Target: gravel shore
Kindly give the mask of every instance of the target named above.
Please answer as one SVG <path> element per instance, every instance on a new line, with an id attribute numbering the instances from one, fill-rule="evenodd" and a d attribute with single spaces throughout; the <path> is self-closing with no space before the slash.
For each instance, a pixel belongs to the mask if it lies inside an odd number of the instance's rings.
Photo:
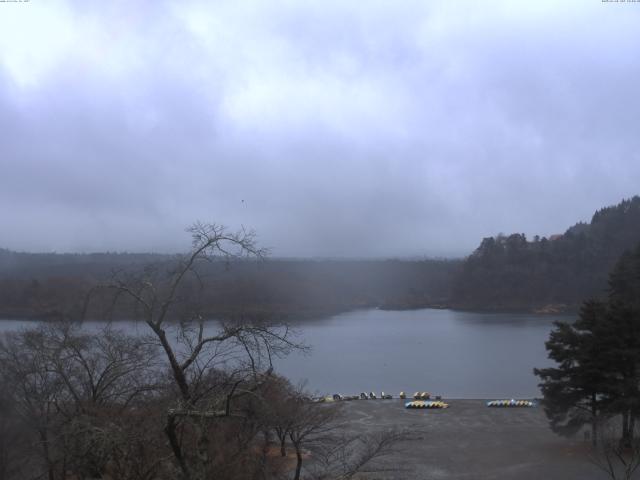
<path id="1" fill-rule="evenodd" d="M 382 467 L 396 472 L 382 474 L 376 478 L 413 479 L 500 479 L 536 480 L 545 479 L 574 480 L 606 479 L 606 475 L 589 461 L 588 444 L 581 438 L 570 440 L 557 436 L 550 430 L 542 408 L 487 408 L 485 400 L 446 400 L 450 407 L 443 410 L 410 410 L 404 408 L 404 400 L 364 400 L 344 402 L 344 412 L 349 420 L 346 429 L 361 432 L 393 428 L 408 429 L 416 434 L 414 439 L 402 443 L 398 452 L 381 460 Z"/>

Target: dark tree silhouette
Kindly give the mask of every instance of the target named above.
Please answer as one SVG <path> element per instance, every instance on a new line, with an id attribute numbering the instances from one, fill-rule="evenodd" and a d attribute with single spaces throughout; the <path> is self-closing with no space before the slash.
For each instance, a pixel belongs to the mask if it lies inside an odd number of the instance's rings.
<path id="1" fill-rule="evenodd" d="M 523 234 L 500 235 L 483 239 L 480 245 L 465 261 L 453 284 L 452 305 L 472 309 L 519 309 L 548 311 L 559 310 L 576 310 L 585 298 L 598 297 L 606 291 L 608 274 L 622 254 L 640 242 L 640 197 L 636 196 L 617 205 L 599 210 L 594 214 L 590 223 L 578 223 L 561 234 L 528 242 Z"/>
<path id="2" fill-rule="evenodd" d="M 587 422 L 592 425 L 594 445 L 596 441 L 596 425 L 607 417 L 618 416 L 622 419 L 621 443 L 630 449 L 634 442 L 635 421 L 640 413 L 640 276 L 640 245 L 634 251 L 623 254 L 611 272 L 609 294 L 606 301 L 591 300 L 584 303 L 579 317 L 573 324 L 557 323 L 546 344 L 549 356 L 559 364 L 556 368 L 535 369 L 535 373 L 540 376 L 545 408 L 553 429 L 559 433 L 573 434 Z"/>

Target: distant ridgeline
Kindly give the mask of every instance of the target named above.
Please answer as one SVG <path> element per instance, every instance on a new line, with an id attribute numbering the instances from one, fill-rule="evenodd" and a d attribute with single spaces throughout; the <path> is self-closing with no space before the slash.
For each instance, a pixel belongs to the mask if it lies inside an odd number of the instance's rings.
<path id="1" fill-rule="evenodd" d="M 272 315 L 280 317 L 312 317 L 359 308 L 379 307 L 393 309 L 404 309 L 446 304 L 451 295 L 450 288 L 460 261 L 431 259 L 417 260 L 339 260 L 269 259 L 265 262 L 247 261 L 222 262 L 218 261 L 201 265 L 203 288 L 194 280 L 185 282 L 185 290 L 182 295 L 193 299 L 207 315 L 214 317 L 235 317 L 241 315 Z M 140 271 L 148 264 L 170 267 L 175 259 L 172 255 L 117 253 L 87 254 L 47 254 L 21 253 L 0 249 L 0 318 L 54 318 L 79 315 L 87 292 L 94 286 L 110 278 L 113 271 Z"/>
<path id="2" fill-rule="evenodd" d="M 633 248 L 640 242 L 640 197 L 636 196 L 617 205 L 601 209 L 594 214 L 590 223 L 579 223 L 570 228 L 562 235 L 553 235 L 549 239 L 536 237 L 528 242 L 523 234 L 485 238 L 477 249 L 467 258 L 454 282 L 451 305 L 456 308 L 498 310 L 525 310 L 549 313 L 575 310 L 586 298 L 603 295 L 607 287 L 608 272 L 624 252 Z"/>

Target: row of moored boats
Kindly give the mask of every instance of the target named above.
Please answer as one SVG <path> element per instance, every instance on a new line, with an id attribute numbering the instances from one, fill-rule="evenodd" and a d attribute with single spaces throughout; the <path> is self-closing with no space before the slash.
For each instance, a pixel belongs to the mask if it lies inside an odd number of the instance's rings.
<path id="1" fill-rule="evenodd" d="M 316 401 L 321 402 L 347 401 L 356 400 L 369 400 L 380 399 L 389 400 L 395 398 L 390 394 L 386 394 L 383 390 L 379 397 L 374 391 L 368 393 L 362 392 L 358 395 L 349 395 L 335 394 L 317 399 Z"/>
<path id="2" fill-rule="evenodd" d="M 535 403 L 528 400 L 519 400 L 512 399 L 508 400 L 494 400 L 487 402 L 487 406 L 496 408 L 500 407 L 507 408 L 526 408 L 535 407 Z M 441 401 L 435 401 L 413 400 L 415 401 L 406 402 L 404 407 L 411 409 L 430 409 L 449 408 L 448 404 Z"/>
<path id="3" fill-rule="evenodd" d="M 487 402 L 487 407 L 505 407 L 509 408 L 518 407 L 533 407 L 535 406 L 534 402 L 527 400 L 519 400 L 512 399 L 508 400 L 495 400 Z"/>
<path id="4" fill-rule="evenodd" d="M 436 396 L 435 400 L 431 400 L 431 394 L 428 392 L 415 392 L 413 395 L 413 400 L 405 403 L 405 408 L 412 409 L 446 409 L 450 405 L 442 401 L 440 396 Z M 389 400 L 395 397 L 382 391 L 379 396 L 374 391 L 368 393 L 362 392 L 358 395 L 348 395 L 334 394 L 330 396 L 322 397 L 316 400 L 320 402 L 330 402 L 359 400 L 371 400 L 380 399 Z M 534 402 L 527 400 L 518 400 L 514 399 L 504 400 L 499 400 L 487 401 L 487 407 L 502 408 L 532 407 L 536 406 Z M 407 399 L 406 392 L 400 392 L 399 399 Z"/>
<path id="5" fill-rule="evenodd" d="M 335 394 L 317 399 L 316 401 L 323 402 L 343 401 L 360 400 L 365 400 L 382 399 L 389 400 L 395 397 L 382 391 L 378 397 L 376 392 L 371 391 L 370 393 L 362 392 L 358 395 L 349 395 Z M 429 400 L 432 395 L 428 392 L 416 392 L 412 395 L 414 400 Z M 407 397 L 406 393 L 403 390 L 397 397 L 401 399 L 406 399 Z M 441 396 L 436 396 L 436 400 L 440 400 Z"/>

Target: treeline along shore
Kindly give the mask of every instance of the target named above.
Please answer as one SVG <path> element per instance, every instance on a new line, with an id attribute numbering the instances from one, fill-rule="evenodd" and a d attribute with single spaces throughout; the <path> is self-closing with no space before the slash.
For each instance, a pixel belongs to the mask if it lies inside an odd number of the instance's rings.
<path id="1" fill-rule="evenodd" d="M 219 316 L 273 315 L 283 317 L 312 318 L 359 308 L 382 308 L 405 309 L 444 304 L 448 301 L 453 278 L 461 264 L 461 260 L 320 260 L 268 258 L 262 261 L 252 260 L 235 260 L 228 262 L 222 259 L 201 266 L 202 273 L 199 280 L 191 279 L 184 287 L 183 294 L 196 297 L 202 311 L 212 318 Z M 20 253 L 2 250 L 0 254 L 0 318 L 52 318 L 62 315 L 79 315 L 86 295 L 95 287 L 109 280 L 116 272 L 131 271 L 171 264 L 174 258 L 170 255 L 132 254 L 107 253 L 101 254 L 42 254 Z"/>
<path id="2" fill-rule="evenodd" d="M 408 309 L 431 307 L 486 311 L 518 311 L 553 313 L 576 311 L 584 298 L 601 296 L 606 290 L 608 273 L 620 255 L 640 242 L 640 197 L 636 196 L 595 212 L 590 222 L 574 224 L 561 234 L 528 239 L 521 233 L 484 238 L 474 252 L 464 259 L 400 259 L 376 260 L 296 259 L 267 258 L 263 261 L 250 260 L 214 261 L 205 266 L 201 279 L 187 284 L 183 293 L 194 296 L 208 316 L 272 315 L 295 318 L 316 317 L 359 308 Z M 74 254 L 26 253 L 0 249 L 0 318 L 50 318 L 81 315 L 87 294 L 117 273 L 167 265 L 176 259 L 171 255 L 122 253 Z"/>

